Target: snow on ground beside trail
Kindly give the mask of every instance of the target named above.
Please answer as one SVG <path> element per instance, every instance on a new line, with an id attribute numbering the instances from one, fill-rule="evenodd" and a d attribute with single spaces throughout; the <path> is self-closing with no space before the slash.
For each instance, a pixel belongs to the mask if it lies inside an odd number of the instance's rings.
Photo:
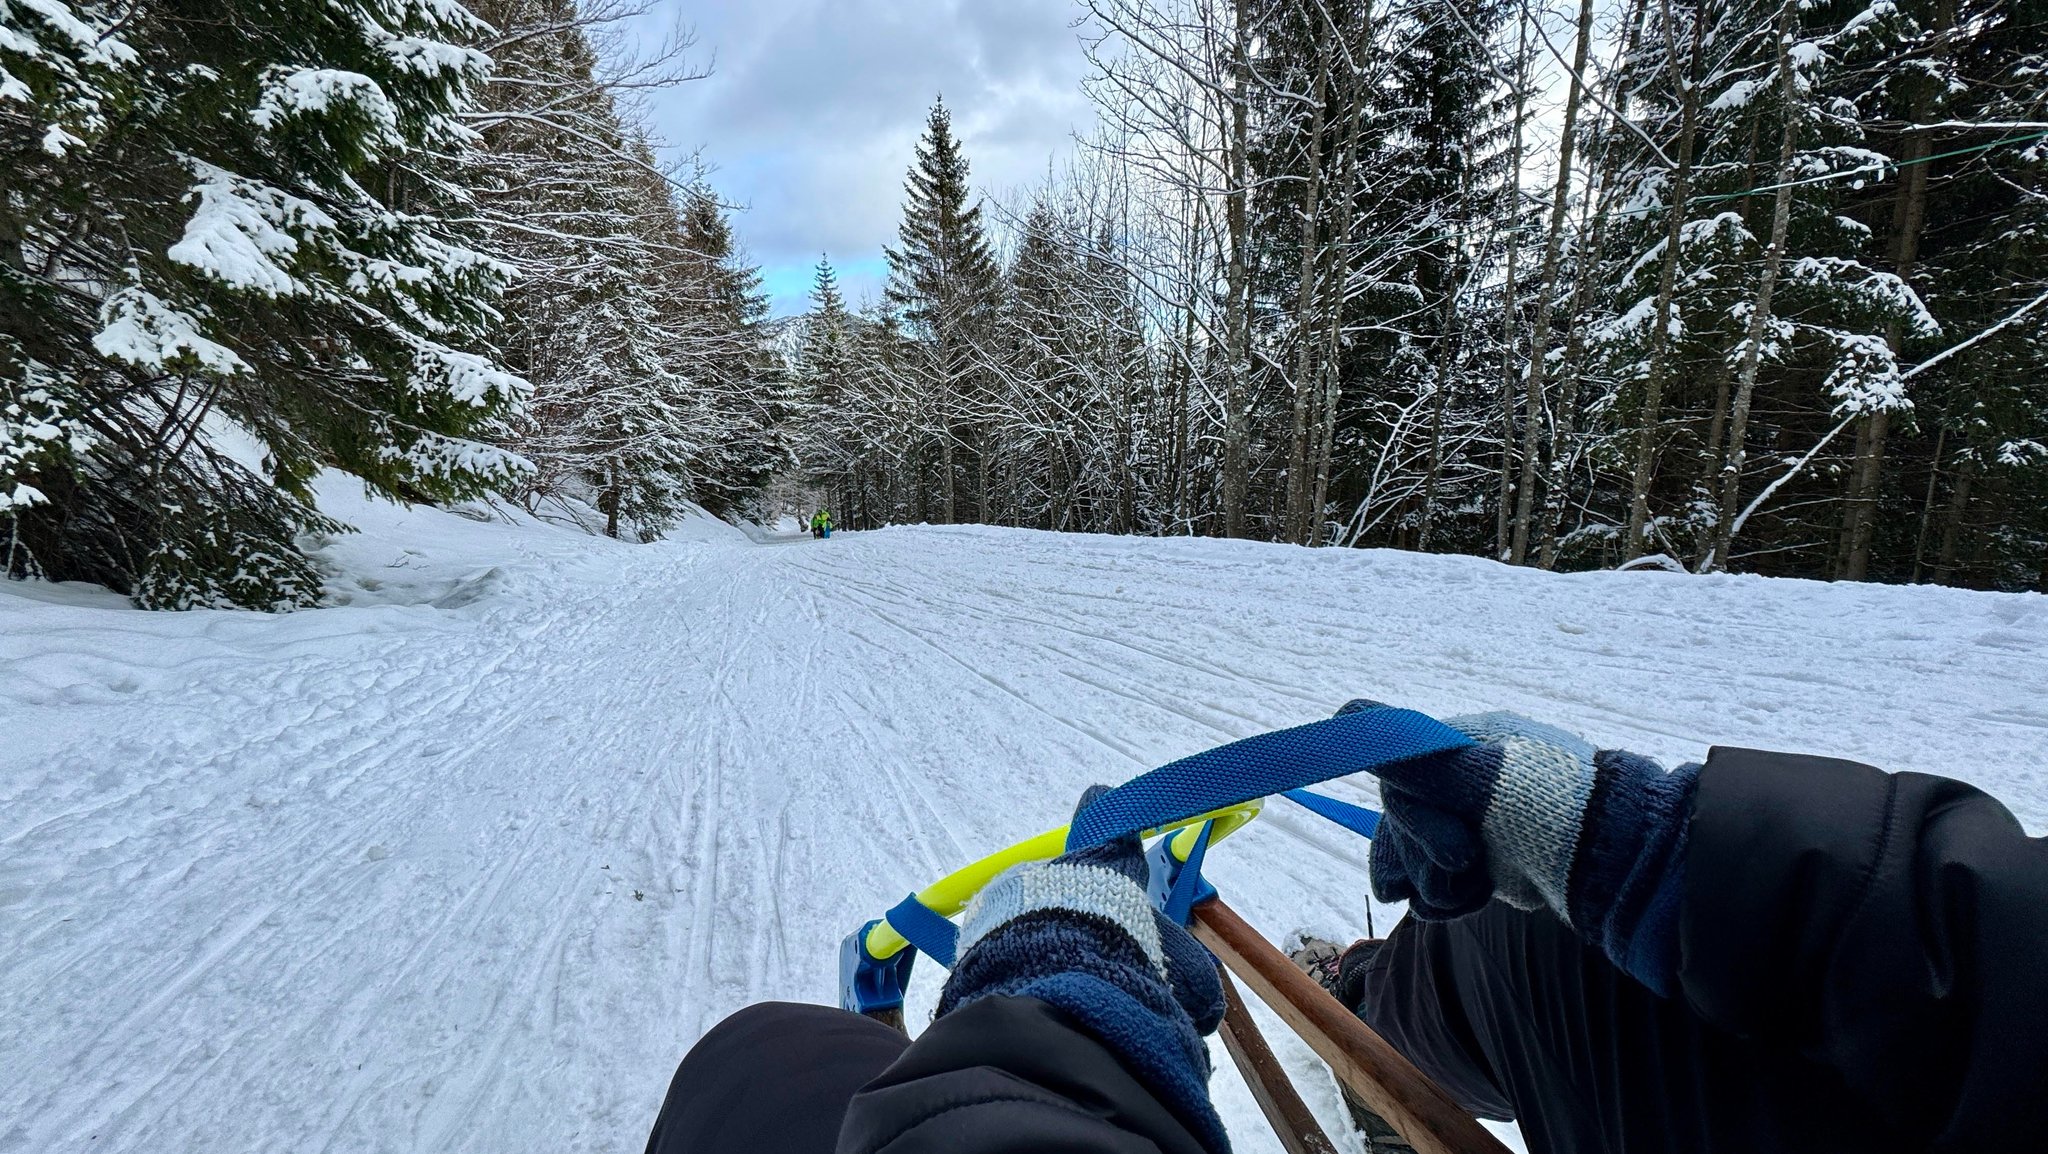
<path id="1" fill-rule="evenodd" d="M 627 546 L 504 511 L 397 509 L 329 478 L 322 503 L 365 530 L 322 545 L 335 608 L 288 615 L 135 612 L 100 590 L 0 584 L 0 1154 L 70 1151 L 613 1151 L 637 1149 L 682 1051 L 725 1013 L 760 997 L 832 1002 L 839 938 L 916 886 L 980 854 L 1061 821 L 1080 791 L 1227 739 L 1319 717 L 1356 694 L 1439 713 L 1512 708 L 1669 760 L 1700 757 L 1711 742 L 1816 751 L 1965 777 L 2005 798 L 2033 832 L 2048 831 L 2048 597 L 1650 573 L 1553 576 L 1457 557 L 933 527 L 836 534 L 828 541 L 699 523 L 681 541 Z M 1282 802 L 1209 858 L 1223 892 L 1266 933 L 1356 934 L 1365 911 L 1362 842 Z M 1244 1152 L 1278 1149 L 1219 1050 L 1218 1098 Z M 1329 1076 L 1269 1016 L 1267 1030 L 1326 1121 L 1339 1110 Z M 929 1013 L 940 974 L 921 965 L 912 1020 Z M 1369 782 L 1344 782 L 1334 792 L 1370 801 Z"/>

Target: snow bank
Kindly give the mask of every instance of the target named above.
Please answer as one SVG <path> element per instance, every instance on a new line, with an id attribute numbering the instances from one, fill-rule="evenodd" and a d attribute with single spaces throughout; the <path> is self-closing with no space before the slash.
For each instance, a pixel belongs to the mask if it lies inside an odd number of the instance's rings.
<path id="1" fill-rule="evenodd" d="M 742 529 L 721 519 L 694 502 L 686 502 L 686 515 L 680 524 L 670 529 L 664 536 L 663 540 L 733 544 L 745 542 L 750 539 Z"/>

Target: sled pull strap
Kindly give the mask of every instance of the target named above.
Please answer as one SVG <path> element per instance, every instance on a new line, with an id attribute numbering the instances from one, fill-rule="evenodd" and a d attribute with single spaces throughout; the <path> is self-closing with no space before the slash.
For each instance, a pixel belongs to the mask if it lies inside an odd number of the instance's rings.
<path id="1" fill-rule="evenodd" d="M 1157 828 L 1226 807 L 1355 773 L 1470 746 L 1473 739 L 1421 713 L 1396 709 L 1371 709 L 1337 716 L 1309 724 L 1249 737 L 1160 766 L 1104 794 L 1077 815 L 1067 834 L 1066 848 L 1070 851 Z"/>
<path id="2" fill-rule="evenodd" d="M 1303 789 L 1293 789 L 1285 792 L 1287 798 L 1327 819 L 1368 839 L 1375 838 L 1381 820 L 1381 813 Z"/>
<path id="3" fill-rule="evenodd" d="M 950 919 L 927 906 L 913 893 L 886 913 L 884 918 L 912 947 L 948 970 L 956 963 L 958 928 Z"/>

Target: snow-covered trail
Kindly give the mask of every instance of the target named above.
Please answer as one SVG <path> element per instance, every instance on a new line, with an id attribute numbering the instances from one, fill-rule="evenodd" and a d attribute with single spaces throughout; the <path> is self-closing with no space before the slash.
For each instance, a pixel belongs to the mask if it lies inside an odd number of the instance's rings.
<path id="1" fill-rule="evenodd" d="M 1517 708 L 1668 759 L 1699 757 L 1708 741 L 1808 749 L 1969 777 L 1998 792 L 2038 831 L 2048 827 L 2048 598 L 1645 574 L 1554 577 L 1456 558 L 927 527 L 766 548 L 737 537 L 631 548 L 533 527 L 482 526 L 421 509 L 336 552 L 354 565 L 357 605 L 279 618 L 233 613 L 142 615 L 67 594 L 0 601 L 0 1152 L 637 1150 L 676 1059 L 717 1018 L 755 998 L 833 1001 L 838 938 L 915 886 L 978 854 L 1058 822 L 1081 790 L 1226 739 L 1319 716 L 1356 694 L 1435 711 Z M 1358 930 L 1364 885 L 1359 842 L 1279 803 L 1211 862 L 1219 885 L 1268 932 Z M 1247 1094 L 1225 1072 L 1218 1091 L 1244 1151 L 1271 1149 Z M 925 966 L 912 1008 L 929 1007 L 938 975 Z M 1335 1114 L 1326 1077 L 1309 1080 L 1319 1109 Z M 1313 1074 L 1305 1052 L 1273 1031 L 1290 1062 Z"/>

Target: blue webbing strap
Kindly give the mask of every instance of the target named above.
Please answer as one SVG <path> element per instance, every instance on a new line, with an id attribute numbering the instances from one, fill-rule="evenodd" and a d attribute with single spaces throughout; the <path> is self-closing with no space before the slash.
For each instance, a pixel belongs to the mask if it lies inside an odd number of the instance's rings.
<path id="1" fill-rule="evenodd" d="M 915 949 L 943 967 L 952 968 L 955 963 L 958 929 L 953 922 L 919 901 L 914 893 L 886 912 L 886 921 Z"/>
<path id="2" fill-rule="evenodd" d="M 1381 820 L 1379 812 L 1302 789 L 1285 790 L 1284 796 L 1310 810 L 1368 839 L 1375 836 Z"/>
<path id="3" fill-rule="evenodd" d="M 1334 778 L 1472 745 L 1472 739 L 1424 714 L 1406 710 L 1372 708 L 1288 729 L 1257 735 L 1186 757 L 1144 774 L 1108 792 L 1078 814 L 1069 831 L 1066 849 L 1077 849 Z"/>
<path id="4" fill-rule="evenodd" d="M 1167 918 L 1182 926 L 1187 924 L 1192 906 L 1202 887 L 1201 868 L 1214 824 L 1213 819 L 1203 823 L 1197 838 L 1172 885 L 1162 911 Z"/>
<path id="5" fill-rule="evenodd" d="M 1065 846 L 1070 851 L 1275 794 L 1283 794 L 1316 812 L 1370 838 L 1377 828 L 1378 813 L 1305 791 L 1302 786 L 1468 746 L 1472 739 L 1425 715 L 1408 710 L 1378 709 L 1341 715 L 1297 727 L 1257 735 L 1186 757 L 1143 774 L 1103 795 L 1075 818 Z M 950 969 L 956 960 L 958 930 L 954 923 L 918 901 L 913 893 L 887 912 L 887 921 L 914 949 Z M 1165 912 L 1183 924 L 1201 886 L 1200 870 L 1214 822 L 1206 822 L 1168 897 Z"/>

